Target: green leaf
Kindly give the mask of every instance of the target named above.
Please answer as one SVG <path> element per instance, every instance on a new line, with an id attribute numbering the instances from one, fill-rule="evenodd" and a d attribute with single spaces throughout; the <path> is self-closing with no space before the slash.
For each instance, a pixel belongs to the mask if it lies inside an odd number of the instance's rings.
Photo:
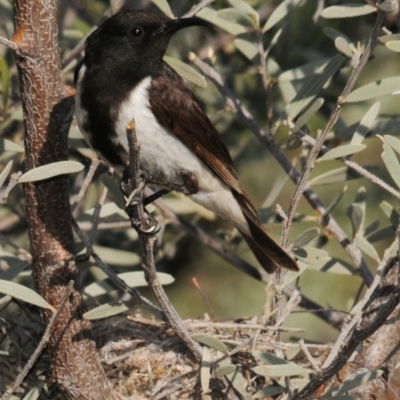
<path id="1" fill-rule="evenodd" d="M 286 107 L 288 117 L 292 120 L 310 103 L 312 102 L 314 98 L 320 91 L 329 79 L 342 65 L 345 59 L 342 55 L 336 55 L 320 68 L 312 76 L 308 78 L 303 86 L 290 103 Z"/>
<path id="2" fill-rule="evenodd" d="M 61 161 L 52 163 L 32 169 L 21 176 L 18 181 L 20 183 L 32 182 L 37 181 L 48 179 L 57 176 L 67 174 L 80 172 L 84 169 L 84 165 L 78 162 L 74 161 Z"/>
<path id="3" fill-rule="evenodd" d="M 24 148 L 13 142 L 6 139 L 0 138 L 0 154 L 1 154 L 6 151 L 17 152 L 24 152 Z"/>
<path id="4" fill-rule="evenodd" d="M 293 248 L 296 249 L 302 247 L 318 236 L 320 233 L 320 229 L 314 227 L 306 230 L 300 234 L 298 236 L 295 240 L 293 244 Z"/>
<path id="5" fill-rule="evenodd" d="M 26 269 L 30 264 L 28 261 L 22 260 L 14 255 L 0 250 L 0 258 L 2 262 L 8 265 L 8 269 L 0 271 L 0 280 L 10 281 L 17 277 L 20 273 Z"/>
<path id="6" fill-rule="evenodd" d="M 297 263 L 299 267 L 299 271 L 287 271 L 284 276 L 283 283 L 283 285 L 287 285 L 292 283 L 294 281 L 300 276 L 301 276 L 308 266 L 307 262 L 303 262 L 302 260 L 297 260 Z"/>
<path id="7" fill-rule="evenodd" d="M 389 135 L 384 135 L 384 141 L 394 150 L 399 154 L 400 154 L 400 140 L 397 138 L 393 136 Z"/>
<path id="8" fill-rule="evenodd" d="M 302 0 L 284 0 L 272 13 L 266 22 L 262 30 L 262 33 L 264 33 L 270 29 L 285 17 L 289 14 L 288 13 L 292 11 Z"/>
<path id="9" fill-rule="evenodd" d="M 359 175 L 351 169 L 347 167 L 339 167 L 341 168 L 334 169 L 327 172 L 319 175 L 313 178 L 309 182 L 309 186 L 317 186 L 326 185 L 334 183 L 346 181 L 360 178 L 360 175 Z"/>
<path id="10" fill-rule="evenodd" d="M 397 227 L 399 225 L 400 221 L 400 214 L 394 209 L 392 205 L 390 205 L 387 201 L 383 201 L 380 203 L 380 207 L 388 218 L 393 226 L 393 227 Z"/>
<path id="11" fill-rule="evenodd" d="M 325 161 L 340 158 L 346 157 L 352 155 L 365 149 L 367 145 L 359 144 L 346 144 L 348 145 L 343 145 L 332 149 L 325 153 L 324 155 L 317 159 L 317 162 Z"/>
<path id="12" fill-rule="evenodd" d="M 224 343 L 215 337 L 209 335 L 201 334 L 196 334 L 192 336 L 192 337 L 199 342 L 209 347 L 222 352 L 222 353 L 226 354 L 228 353 L 228 349 Z"/>
<path id="13" fill-rule="evenodd" d="M 247 32 L 247 29 L 243 26 L 234 22 L 228 21 L 218 16 L 218 12 L 211 8 L 205 7 L 196 14 L 196 16 L 205 20 L 225 30 L 233 35 L 237 35 L 242 34 Z"/>
<path id="14" fill-rule="evenodd" d="M 148 286 L 147 282 L 144 276 L 144 272 L 140 271 L 131 271 L 118 274 L 117 276 L 121 279 L 130 287 L 143 287 Z M 109 292 L 117 289 L 114 285 L 110 284 L 108 279 L 104 279 L 93 283 L 89 285 L 85 288 L 85 293 L 93 297 L 99 296 L 105 294 Z M 174 282 L 174 278 L 170 275 L 165 273 L 157 273 L 157 277 L 162 285 L 166 285 L 170 284 Z"/>
<path id="15" fill-rule="evenodd" d="M 376 118 L 379 113 L 380 107 L 380 102 L 375 102 L 370 108 L 364 116 L 357 127 L 355 132 L 350 143 L 354 145 L 361 144 Z"/>
<path id="16" fill-rule="evenodd" d="M 9 174 L 12 168 L 13 162 L 13 160 L 12 160 L 7 163 L 7 164 L 4 168 L 0 175 L 0 188 L 1 188 L 8 177 Z"/>
<path id="17" fill-rule="evenodd" d="M 351 40 L 343 33 L 337 30 L 330 27 L 325 27 L 323 30 L 324 34 L 334 41 L 338 38 L 342 38 L 343 39 L 347 42 L 349 46 L 354 48 L 354 46 Z"/>
<path id="18" fill-rule="evenodd" d="M 274 365 L 267 365 L 259 366 L 251 368 L 253 372 L 261 376 L 276 377 L 288 376 L 305 375 L 312 373 L 312 371 L 292 363 L 288 364 Z"/>
<path id="19" fill-rule="evenodd" d="M 0 57 L 0 72 L 2 88 L 3 106 L 4 110 L 8 109 L 7 108 L 8 102 L 8 97 L 10 81 L 10 77 L 9 68 L 5 58 L 4 57 Z"/>
<path id="20" fill-rule="evenodd" d="M 26 394 L 22 400 L 36 400 L 38 399 L 43 388 L 45 384 L 44 382 L 40 382 L 39 384 L 34 387 Z"/>
<path id="21" fill-rule="evenodd" d="M 204 77 L 192 67 L 176 59 L 164 55 L 164 61 L 168 64 L 184 79 L 192 82 L 196 84 L 201 87 L 207 87 L 207 83 Z"/>
<path id="22" fill-rule="evenodd" d="M 373 233 L 368 236 L 368 241 L 372 243 L 382 240 L 390 239 L 394 240 L 393 239 L 395 236 L 395 230 L 393 226 L 388 226 L 386 227 L 381 229 Z"/>
<path id="23" fill-rule="evenodd" d="M 258 50 L 256 46 L 253 42 L 240 38 L 236 38 L 238 39 L 234 39 L 234 44 L 237 49 L 245 55 L 245 57 L 251 60 L 257 55 L 258 51 Z"/>
<path id="24" fill-rule="evenodd" d="M 248 4 L 245 1 L 241 0 L 228 0 L 229 3 L 235 8 L 247 14 L 252 15 L 258 15 L 258 14 L 255 9 L 254 9 Z"/>
<path id="25" fill-rule="evenodd" d="M 373 380 L 378 378 L 383 375 L 383 370 L 374 370 L 376 371 L 371 371 L 364 373 L 356 375 L 337 386 L 332 388 L 324 395 L 328 398 L 333 398 L 338 395 L 343 394 L 355 388 L 365 384 Z"/>
<path id="26" fill-rule="evenodd" d="M 39 294 L 28 288 L 19 284 L 5 280 L 0 280 L 0 293 L 12 296 L 12 297 L 37 306 L 42 308 L 53 309 L 53 307 L 42 297 Z"/>
<path id="27" fill-rule="evenodd" d="M 228 8 L 217 11 L 217 15 L 218 17 L 238 24 L 241 25 L 252 28 L 254 27 L 254 20 L 249 15 L 242 12 L 236 9 L 232 8 Z"/>
<path id="28" fill-rule="evenodd" d="M 324 98 L 317 98 L 299 117 L 296 122 L 292 130 L 293 134 L 299 131 L 308 121 L 314 114 L 316 114 L 324 102 Z"/>
<path id="29" fill-rule="evenodd" d="M 320 68 L 325 66 L 331 59 L 324 59 L 305 64 L 304 65 L 284 72 L 278 77 L 278 81 L 284 81 L 299 80 L 310 76 L 316 73 Z"/>
<path id="30" fill-rule="evenodd" d="M 236 366 L 232 364 L 226 364 L 228 365 L 223 365 L 215 369 L 214 373 L 213 374 L 214 377 L 217 378 L 230 374 L 236 370 Z"/>
<path id="31" fill-rule="evenodd" d="M 247 400 L 246 398 L 247 394 L 246 391 L 247 385 L 247 381 L 243 376 L 243 375 L 239 369 L 237 368 L 231 373 L 226 375 L 226 376 L 229 380 L 235 389 L 241 396 L 243 398 Z"/>
<path id="32" fill-rule="evenodd" d="M 377 11 L 376 7 L 355 3 L 351 3 L 341 6 L 332 6 L 327 8 L 322 11 L 321 16 L 328 19 L 331 18 L 347 18 L 356 17 L 369 14 Z"/>
<path id="33" fill-rule="evenodd" d="M 396 185 L 400 188 L 400 165 L 398 160 L 394 152 L 390 146 L 386 143 L 384 141 L 383 148 L 384 150 L 382 154 L 382 158 L 388 171 Z"/>
<path id="34" fill-rule="evenodd" d="M 346 56 L 346 57 L 351 58 L 353 57 L 353 51 L 354 47 L 353 45 L 348 43 L 343 37 L 337 37 L 334 42 L 335 46 L 338 51 Z"/>
<path id="35" fill-rule="evenodd" d="M 385 44 L 385 45 L 388 49 L 396 52 L 400 52 L 400 41 L 390 41 Z"/>
<path id="36" fill-rule="evenodd" d="M 110 303 L 104 304 L 93 309 L 83 314 L 83 318 L 87 320 L 97 320 L 106 318 L 120 314 L 129 310 L 125 303 L 119 301 Z"/>
<path id="37" fill-rule="evenodd" d="M 344 102 L 350 103 L 363 101 L 373 99 L 380 96 L 399 94 L 400 92 L 400 77 L 391 77 L 370 83 L 359 88 L 350 93 L 347 98 L 344 99 Z"/>
<path id="38" fill-rule="evenodd" d="M 281 358 L 278 357 L 272 354 L 258 350 L 252 350 L 252 355 L 259 360 L 263 362 L 272 365 L 292 364 L 290 362 L 285 359 Z"/>
<path id="39" fill-rule="evenodd" d="M 392 34 L 380 36 L 378 39 L 379 42 L 385 44 L 390 41 L 399 41 L 400 39 L 400 35 L 399 33 L 397 34 Z"/>
<path id="40" fill-rule="evenodd" d="M 165 0 L 151 0 L 166 16 L 173 19 L 175 17 L 170 7 L 168 2 Z"/>
<path id="41" fill-rule="evenodd" d="M 358 204 L 354 203 L 346 209 L 346 213 L 348 216 L 351 222 L 353 231 L 353 237 L 362 229 L 362 225 L 364 220 L 364 211 L 362 207 Z"/>
<path id="42" fill-rule="evenodd" d="M 373 259 L 379 263 L 381 261 L 379 256 L 376 250 L 372 245 L 373 244 L 369 243 L 367 239 L 359 233 L 358 232 L 355 236 L 354 241 L 357 247 L 366 254 Z"/>

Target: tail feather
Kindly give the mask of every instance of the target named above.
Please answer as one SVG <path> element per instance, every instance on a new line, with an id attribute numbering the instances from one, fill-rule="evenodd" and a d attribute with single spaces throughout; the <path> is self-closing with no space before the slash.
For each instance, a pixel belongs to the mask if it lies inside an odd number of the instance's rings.
<path id="1" fill-rule="evenodd" d="M 257 216 L 254 212 L 252 207 L 248 203 L 247 198 L 243 197 L 239 194 L 234 197 L 237 199 L 242 211 L 248 225 L 249 231 L 243 229 L 243 227 L 237 226 L 238 229 L 261 265 L 268 273 L 273 273 L 280 267 L 297 272 L 299 268 L 296 262 L 282 247 L 273 240 L 262 225 Z"/>

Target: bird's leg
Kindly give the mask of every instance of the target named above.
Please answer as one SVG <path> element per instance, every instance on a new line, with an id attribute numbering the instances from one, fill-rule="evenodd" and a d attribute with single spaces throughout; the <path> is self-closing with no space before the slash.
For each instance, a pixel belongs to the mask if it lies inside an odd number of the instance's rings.
<path id="1" fill-rule="evenodd" d="M 133 188 L 129 174 L 129 170 L 128 168 L 124 170 L 123 175 L 120 186 L 122 191 L 129 199 L 129 203 L 126 210 L 130 218 L 133 213 L 131 208 L 141 203 L 145 206 L 155 200 L 157 193 L 151 197 L 155 197 L 146 202 L 146 199 L 144 199 L 144 191 L 146 183 L 146 175 L 140 170 L 140 182 L 138 188 Z M 133 220 L 131 217 L 132 225 L 137 229 L 144 233 L 154 235 L 159 231 L 157 222 L 153 216 L 144 208 L 145 212 L 141 220 Z"/>

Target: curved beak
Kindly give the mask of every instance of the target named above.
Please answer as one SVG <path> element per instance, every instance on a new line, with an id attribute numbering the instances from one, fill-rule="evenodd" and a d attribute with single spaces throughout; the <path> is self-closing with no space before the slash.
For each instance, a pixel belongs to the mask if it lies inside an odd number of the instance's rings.
<path id="1" fill-rule="evenodd" d="M 161 34 L 162 35 L 170 36 L 179 30 L 187 27 L 194 26 L 203 26 L 210 27 L 210 24 L 204 20 L 194 17 L 189 18 L 171 19 L 167 21 L 159 28 L 155 34 L 157 35 Z"/>

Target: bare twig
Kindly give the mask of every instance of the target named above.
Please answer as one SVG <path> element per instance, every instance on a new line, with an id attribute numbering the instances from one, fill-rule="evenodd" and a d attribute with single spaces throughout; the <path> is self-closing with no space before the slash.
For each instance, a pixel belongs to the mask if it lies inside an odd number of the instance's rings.
<path id="1" fill-rule="evenodd" d="M 18 375 L 14 381 L 12 385 L 3 395 L 0 400 L 8 400 L 12 394 L 20 385 L 23 381 L 26 376 L 39 357 L 49 340 L 51 335 L 51 330 L 55 322 L 66 302 L 68 298 L 72 292 L 74 282 L 70 281 L 67 287 L 64 295 L 61 301 L 57 310 L 53 314 L 47 326 L 42 338 L 34 352 L 26 364 L 23 369 Z"/>
<path id="2" fill-rule="evenodd" d="M 157 317 L 161 319 L 163 318 L 163 313 L 147 299 L 143 297 L 137 289 L 129 287 L 122 279 L 118 277 L 116 273 L 106 264 L 102 261 L 100 257 L 96 254 L 92 246 L 88 241 L 81 231 L 77 222 L 73 217 L 72 219 L 72 224 L 75 231 L 80 239 L 84 244 L 88 252 L 94 260 L 96 264 L 110 279 L 119 289 L 130 295 L 134 298 L 138 305 L 148 310 Z"/>
<path id="3" fill-rule="evenodd" d="M 13 188 L 17 185 L 19 177 L 23 174 L 22 173 L 20 170 L 19 172 L 12 174 L 11 178 L 8 185 L 3 194 L 0 198 L 0 204 L 3 204 L 7 199 L 9 194 Z"/>
<path id="4" fill-rule="evenodd" d="M 303 339 L 302 339 L 297 342 L 304 353 L 307 359 L 310 363 L 315 371 L 319 373 L 320 369 L 314 358 L 313 358 L 308 349 L 305 345 L 305 343 Z"/>
<path id="5" fill-rule="evenodd" d="M 71 211 L 73 212 L 79 204 L 80 202 L 83 198 L 85 194 L 87 189 L 93 178 L 96 170 L 100 162 L 98 158 L 93 158 L 91 161 L 90 167 L 86 176 L 82 184 L 78 194 L 75 199 L 72 205 L 71 206 Z"/>
<path id="6" fill-rule="evenodd" d="M 8 39 L 2 36 L 0 36 L 0 44 L 2 44 L 4 45 L 15 52 L 18 52 L 19 50 L 17 44 L 11 40 Z"/>
<path id="7" fill-rule="evenodd" d="M 141 226 L 144 222 L 146 217 L 143 202 L 144 187 L 141 180 L 139 165 L 139 147 L 136 136 L 135 127 L 135 122 L 133 119 L 128 125 L 126 130 L 128 139 L 129 149 L 129 158 L 130 178 L 134 188 L 136 188 L 137 197 L 134 204 L 130 203 L 129 207 L 132 212 L 131 218 L 133 226 L 137 229 L 139 237 L 142 259 L 142 267 L 144 271 L 146 280 L 157 299 L 164 313 L 166 321 L 199 361 L 202 356 L 202 348 L 192 337 L 167 297 L 159 280 L 156 272 L 153 251 L 155 236 L 141 230 Z M 139 189 L 142 185 L 142 190 Z"/>

